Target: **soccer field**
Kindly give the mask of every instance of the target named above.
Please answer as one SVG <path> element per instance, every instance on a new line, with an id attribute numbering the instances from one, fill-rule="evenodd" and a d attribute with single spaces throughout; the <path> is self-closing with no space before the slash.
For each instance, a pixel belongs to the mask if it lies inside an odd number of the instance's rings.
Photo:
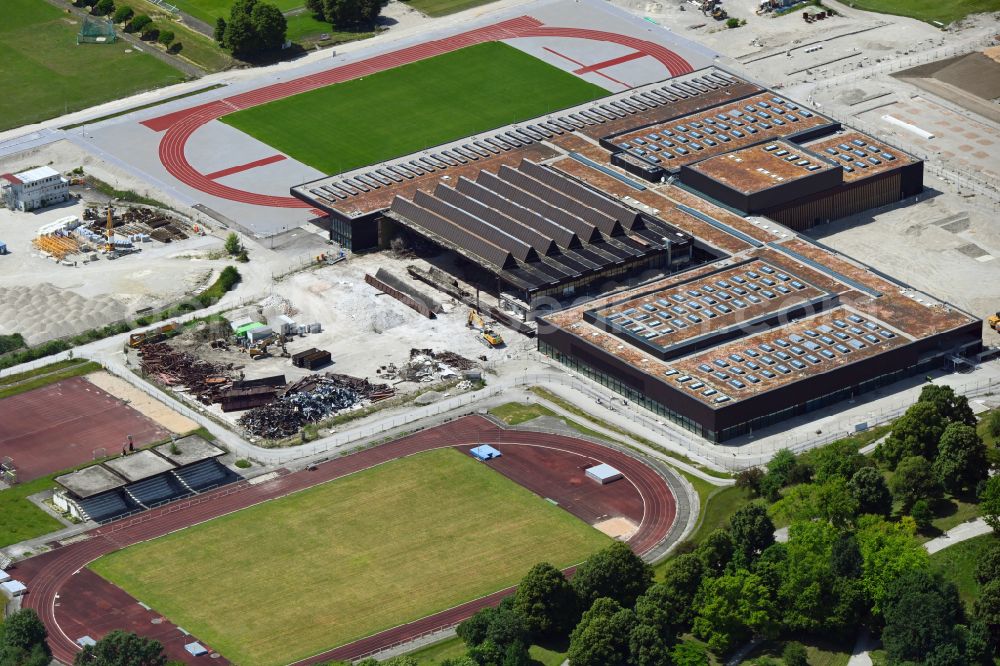
<path id="1" fill-rule="evenodd" d="M 445 142 L 603 97 L 608 94 L 605 90 L 502 43 L 491 41 L 339 84 L 332 85 L 224 116 L 220 120 L 325 173 L 337 173 L 404 155 Z"/>
<path id="2" fill-rule="evenodd" d="M 109 45 L 90 44 L 76 45 L 76 35 L 79 29 L 79 19 L 61 11 L 42 0 L 3 0 L 3 17 L 0 21 L 0 101 L 0 130 L 36 122 L 146 90 L 186 80 L 182 73 L 148 54 L 136 52 L 125 53 L 133 47 L 122 41 Z"/>
<path id="3" fill-rule="evenodd" d="M 579 562 L 610 542 L 603 534 L 465 454 L 452 449 L 439 449 L 411 456 L 113 553 L 93 563 L 92 569 L 186 629 L 240 666 L 278 666 L 494 592 L 516 583 L 536 562 L 547 561 L 562 568 Z"/>

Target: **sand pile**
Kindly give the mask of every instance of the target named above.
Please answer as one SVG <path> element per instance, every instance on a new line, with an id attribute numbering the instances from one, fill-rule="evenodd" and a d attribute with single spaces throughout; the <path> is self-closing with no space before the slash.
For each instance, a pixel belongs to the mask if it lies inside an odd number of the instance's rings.
<path id="1" fill-rule="evenodd" d="M 88 298 L 67 289 L 59 289 L 48 283 L 30 286 L 13 286 L 0 290 L 0 310 L 4 313 L 0 327 L 6 333 L 20 332 L 29 344 L 34 345 L 53 339 L 75 334 L 123 319 L 128 315 L 128 309 L 111 295 Z"/>

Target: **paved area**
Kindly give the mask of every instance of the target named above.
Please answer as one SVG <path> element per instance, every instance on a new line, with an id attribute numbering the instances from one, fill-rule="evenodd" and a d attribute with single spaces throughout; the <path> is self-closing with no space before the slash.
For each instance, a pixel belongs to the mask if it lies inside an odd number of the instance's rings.
<path id="1" fill-rule="evenodd" d="M 941 536 L 926 542 L 924 546 L 928 553 L 933 554 L 960 542 L 979 536 L 990 533 L 992 529 L 981 517 L 977 519 L 963 523 L 953 528 Z"/>

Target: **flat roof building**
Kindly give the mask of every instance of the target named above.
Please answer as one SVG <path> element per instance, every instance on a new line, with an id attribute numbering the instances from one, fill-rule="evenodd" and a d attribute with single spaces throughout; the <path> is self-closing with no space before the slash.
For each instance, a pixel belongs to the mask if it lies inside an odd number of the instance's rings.
<path id="1" fill-rule="evenodd" d="M 0 174 L 0 180 L 4 181 L 0 186 L 0 192 L 6 206 L 11 210 L 28 211 L 64 202 L 69 198 L 69 181 L 57 171 L 46 165 L 14 174 Z"/>

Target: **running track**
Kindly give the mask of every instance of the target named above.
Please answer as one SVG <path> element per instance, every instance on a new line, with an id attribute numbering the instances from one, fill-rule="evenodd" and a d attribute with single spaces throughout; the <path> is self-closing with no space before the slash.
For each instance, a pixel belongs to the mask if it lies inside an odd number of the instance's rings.
<path id="1" fill-rule="evenodd" d="M 629 543 L 638 554 L 646 553 L 667 536 L 676 515 L 675 499 L 665 480 L 654 470 L 634 457 L 606 447 L 567 436 L 502 429 L 483 417 L 470 416 L 393 442 L 324 463 L 314 471 L 300 471 L 257 485 L 244 482 L 157 509 L 90 531 L 90 538 L 32 558 L 17 566 L 30 590 L 23 603 L 38 612 L 46 626 L 54 658 L 70 665 L 78 648 L 72 637 L 65 635 L 57 621 L 55 610 L 59 591 L 74 573 L 102 555 L 147 540 L 265 501 L 398 458 L 434 448 L 486 442 L 507 445 L 534 445 L 555 448 L 604 461 L 619 469 L 637 488 L 643 499 L 645 511 L 638 530 Z M 416 621 L 384 631 L 298 662 L 305 666 L 337 659 L 352 659 L 401 643 L 434 629 L 456 624 L 484 607 L 495 604 L 515 590 L 509 588 Z"/>
<path id="2" fill-rule="evenodd" d="M 332 84 L 342 82 L 484 42 L 525 37 L 550 37 L 586 39 L 619 44 L 658 60 L 673 77 L 693 71 L 692 66 L 681 56 L 658 43 L 620 34 L 596 30 L 546 26 L 531 16 L 522 16 L 444 38 L 426 42 L 288 81 L 275 84 L 148 120 L 141 123 L 156 132 L 166 130 L 159 147 L 159 159 L 169 173 L 184 184 L 215 197 L 254 205 L 283 208 L 310 208 L 309 204 L 292 197 L 266 195 L 230 187 L 216 182 L 193 167 L 185 156 L 185 144 L 200 127 L 224 115 Z"/>

